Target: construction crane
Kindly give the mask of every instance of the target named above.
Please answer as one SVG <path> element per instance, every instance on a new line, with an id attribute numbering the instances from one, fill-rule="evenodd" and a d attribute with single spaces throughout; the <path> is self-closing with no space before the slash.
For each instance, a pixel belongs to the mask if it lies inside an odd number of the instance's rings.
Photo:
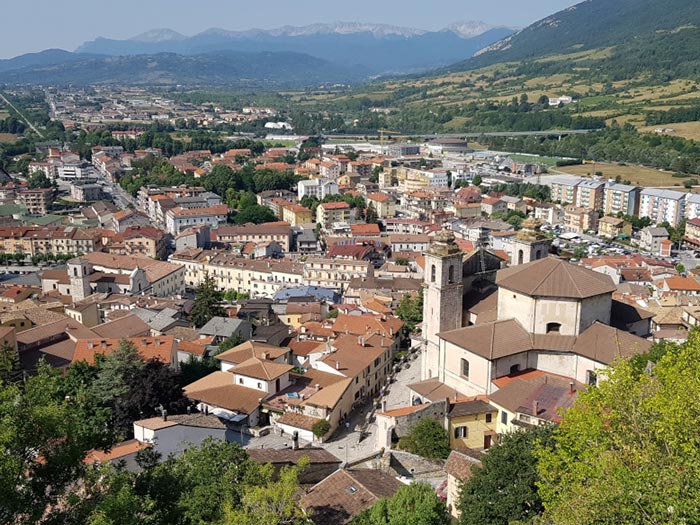
<path id="1" fill-rule="evenodd" d="M 385 133 L 394 134 L 400 134 L 400 132 L 398 131 L 394 131 L 385 129 L 381 129 L 379 130 L 380 136 L 380 142 L 381 154 L 385 154 L 384 147 L 384 135 Z"/>

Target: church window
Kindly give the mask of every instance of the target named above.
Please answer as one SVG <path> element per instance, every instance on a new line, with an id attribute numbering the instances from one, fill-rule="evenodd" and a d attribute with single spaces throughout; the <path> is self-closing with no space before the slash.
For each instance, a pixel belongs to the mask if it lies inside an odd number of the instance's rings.
<path id="1" fill-rule="evenodd" d="M 550 334 L 551 333 L 559 333 L 561 328 L 561 324 L 560 323 L 550 322 L 552 323 L 547 323 L 546 328 L 546 333 Z"/>
<path id="2" fill-rule="evenodd" d="M 448 273 L 448 281 L 449 283 L 453 283 L 454 281 L 454 266 L 451 265 L 449 268 Z"/>
<path id="3" fill-rule="evenodd" d="M 523 264 L 524 258 L 524 253 L 522 249 L 518 251 L 518 264 Z"/>
<path id="4" fill-rule="evenodd" d="M 463 378 L 469 379 L 470 366 L 469 361 L 465 359 L 461 359 L 461 374 Z"/>
<path id="5" fill-rule="evenodd" d="M 433 282 L 433 284 L 436 280 L 436 266 L 433 264 L 431 267 L 431 282 Z"/>
<path id="6" fill-rule="evenodd" d="M 77 277 L 78 275 L 78 269 L 74 267 L 73 269 L 74 275 L 74 277 Z"/>

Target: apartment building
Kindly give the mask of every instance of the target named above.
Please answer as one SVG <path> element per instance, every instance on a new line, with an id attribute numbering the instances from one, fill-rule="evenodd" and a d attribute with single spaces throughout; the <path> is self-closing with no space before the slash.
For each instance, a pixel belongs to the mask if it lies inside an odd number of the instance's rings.
<path id="1" fill-rule="evenodd" d="M 640 194 L 640 200 L 639 217 L 648 217 L 653 224 L 660 224 L 667 221 L 670 225 L 675 226 L 685 217 L 685 201 L 687 194 L 682 192 L 652 188 L 644 188 Z"/>
<path id="2" fill-rule="evenodd" d="M 316 222 L 320 224 L 326 230 L 331 230 L 333 223 L 349 223 L 353 221 L 355 210 L 351 209 L 349 204 L 341 201 L 342 202 L 334 202 L 322 203 L 317 207 L 316 218 Z"/>
<path id="3" fill-rule="evenodd" d="M 602 181 L 587 179 L 582 179 L 576 187 L 576 198 L 575 203 L 577 207 L 592 210 L 599 210 L 603 208 L 605 183 Z"/>
<path id="4" fill-rule="evenodd" d="M 606 215 L 611 214 L 615 215 L 621 212 L 626 215 L 634 216 L 639 213 L 640 199 L 641 188 L 634 186 L 614 183 L 606 185 L 603 190 L 603 211 Z"/>
<path id="5" fill-rule="evenodd" d="M 298 182 L 298 199 L 300 200 L 305 196 L 316 197 L 319 201 L 330 195 L 337 195 L 339 192 L 338 184 L 334 181 L 326 178 L 319 178 L 317 179 L 305 180 Z"/>
<path id="6" fill-rule="evenodd" d="M 393 218 L 396 213 L 396 204 L 393 198 L 386 193 L 380 192 L 372 193 L 367 195 L 367 204 L 373 206 L 377 213 L 378 218 Z"/>
<path id="7" fill-rule="evenodd" d="M 541 202 L 533 205 L 534 215 L 535 219 L 543 221 L 549 225 L 562 224 L 564 217 L 564 211 L 560 206 L 552 203 Z"/>
<path id="8" fill-rule="evenodd" d="M 30 189 L 20 190 L 17 194 L 17 204 L 26 207 L 28 215 L 34 215 L 38 216 L 47 215 L 54 201 L 54 188 L 40 188 L 38 189 Z"/>
<path id="9" fill-rule="evenodd" d="M 167 253 L 166 233 L 152 226 L 134 226 L 126 229 L 124 232 L 117 234 L 107 246 L 109 253 L 120 255 L 131 255 L 142 256 L 157 259 L 163 259 Z"/>
<path id="10" fill-rule="evenodd" d="M 29 256 L 40 255 L 61 255 L 87 253 L 102 250 L 102 243 L 103 231 L 99 229 L 82 229 L 74 227 L 33 227 L 23 226 L 21 227 L 8 227 L 0 228 L 0 253 L 11 254 L 24 254 Z"/>
<path id="11" fill-rule="evenodd" d="M 292 226 L 296 226 L 313 222 L 313 218 L 311 210 L 298 204 L 288 203 L 282 207 L 282 220 L 288 223 Z"/>
<path id="12" fill-rule="evenodd" d="M 317 286 L 334 290 L 342 291 L 351 279 L 360 278 L 370 278 L 374 276 L 374 267 L 370 261 L 355 260 L 347 259 L 335 259 L 313 258 L 307 260 L 303 266 L 303 284 L 309 286 Z"/>
<path id="13" fill-rule="evenodd" d="M 564 221 L 563 226 L 565 231 L 577 233 L 583 233 L 587 231 L 597 231 L 598 227 L 598 215 L 597 211 L 585 208 L 574 206 L 566 206 L 564 209 Z"/>
<path id="14" fill-rule="evenodd" d="M 251 298 L 270 298 L 283 288 L 297 286 L 303 283 L 303 266 L 286 259 L 260 260 L 241 258 L 232 253 L 212 251 L 197 249 L 191 249 L 175 253 L 170 258 L 171 263 L 184 267 L 184 277 L 187 287 L 194 288 L 203 282 L 205 275 L 209 275 L 214 281 L 217 288 L 223 291 L 234 290 L 240 293 L 248 293 Z"/>
<path id="15" fill-rule="evenodd" d="M 219 205 L 206 208 L 197 208 L 187 209 L 179 207 L 169 210 L 166 214 L 166 230 L 173 235 L 177 235 L 188 228 L 194 226 L 208 225 L 214 228 L 226 222 L 229 209 L 227 205 Z"/>
<path id="16" fill-rule="evenodd" d="M 551 200 L 555 202 L 573 204 L 577 202 L 577 190 L 579 185 L 583 180 L 582 178 L 574 176 L 564 176 L 566 175 L 549 178 L 545 181 L 551 187 Z"/>
<path id="17" fill-rule="evenodd" d="M 291 225 L 287 222 L 281 221 L 272 223 L 236 225 L 222 225 L 211 232 L 212 241 L 225 244 L 243 244 L 251 242 L 257 244 L 275 241 L 282 247 L 285 252 L 289 252 L 291 248 L 292 236 Z"/>

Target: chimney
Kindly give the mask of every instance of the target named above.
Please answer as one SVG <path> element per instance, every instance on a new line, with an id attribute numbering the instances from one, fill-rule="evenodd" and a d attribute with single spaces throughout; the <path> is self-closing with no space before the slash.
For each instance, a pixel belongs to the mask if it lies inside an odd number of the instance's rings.
<path id="1" fill-rule="evenodd" d="M 155 338 L 155 342 L 154 340 L 156 346 L 160 346 L 161 342 L 162 341 L 158 338 Z"/>
<path id="2" fill-rule="evenodd" d="M 92 341 L 88 341 L 87 344 L 88 349 L 92 349 L 93 347 L 94 346 Z"/>
<path id="3" fill-rule="evenodd" d="M 574 394 L 575 392 L 575 384 L 572 380 L 570 383 L 569 381 L 570 393 L 570 394 Z"/>
<path id="4" fill-rule="evenodd" d="M 268 360 L 270 356 L 271 355 L 267 352 L 263 352 L 261 355 L 261 359 L 266 360 Z"/>
<path id="5" fill-rule="evenodd" d="M 536 400 L 532 402 L 532 410 L 533 416 L 537 416 L 539 411 L 539 407 L 538 400 L 537 402 Z"/>
<path id="6" fill-rule="evenodd" d="M 340 370 L 340 365 L 339 361 L 336 361 L 336 370 Z"/>
<path id="7" fill-rule="evenodd" d="M 393 338 L 394 335 L 394 332 L 393 327 L 390 327 L 390 334 Z"/>
<path id="8" fill-rule="evenodd" d="M 106 348 L 107 346 L 107 342 L 104 340 L 101 341 L 101 346 L 102 348 Z"/>
<path id="9" fill-rule="evenodd" d="M 163 409 L 162 411 L 162 415 L 163 421 L 166 421 L 167 423 L 167 410 Z"/>
<path id="10" fill-rule="evenodd" d="M 205 405 L 204 410 L 205 415 L 209 415 L 209 412 L 208 405 Z"/>
<path id="11" fill-rule="evenodd" d="M 366 346 L 365 345 L 365 341 L 364 336 L 359 336 L 358 339 L 358 345 L 362 347 Z"/>
<path id="12" fill-rule="evenodd" d="M 315 390 L 316 392 L 320 391 L 321 387 L 320 388 L 320 384 L 315 384 Z"/>
<path id="13" fill-rule="evenodd" d="M 381 408 L 382 412 L 386 412 L 387 408 L 387 403 L 386 399 L 382 399 L 381 404 Z"/>

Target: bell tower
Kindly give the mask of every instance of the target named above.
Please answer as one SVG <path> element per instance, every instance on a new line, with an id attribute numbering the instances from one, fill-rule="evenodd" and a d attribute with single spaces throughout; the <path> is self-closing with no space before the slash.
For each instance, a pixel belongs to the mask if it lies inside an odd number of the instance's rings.
<path id="1" fill-rule="evenodd" d="M 75 302 L 81 301 L 92 294 L 89 278 L 90 270 L 89 262 L 84 258 L 75 258 L 67 261 L 67 267 L 70 284 L 70 293 L 73 300 Z"/>
<path id="2" fill-rule="evenodd" d="M 513 241 L 513 249 L 511 255 L 511 266 L 524 264 L 548 257 L 551 241 L 540 229 L 543 223 L 535 218 L 523 220 L 522 229 L 518 232 Z"/>
<path id="3" fill-rule="evenodd" d="M 456 245 L 454 234 L 448 230 L 443 230 L 435 236 L 433 243 L 425 255 L 424 297 L 423 320 L 423 336 L 426 342 L 422 362 L 422 379 L 427 379 L 439 376 L 439 344 L 437 333 L 462 328 L 463 292 L 463 251 Z"/>

